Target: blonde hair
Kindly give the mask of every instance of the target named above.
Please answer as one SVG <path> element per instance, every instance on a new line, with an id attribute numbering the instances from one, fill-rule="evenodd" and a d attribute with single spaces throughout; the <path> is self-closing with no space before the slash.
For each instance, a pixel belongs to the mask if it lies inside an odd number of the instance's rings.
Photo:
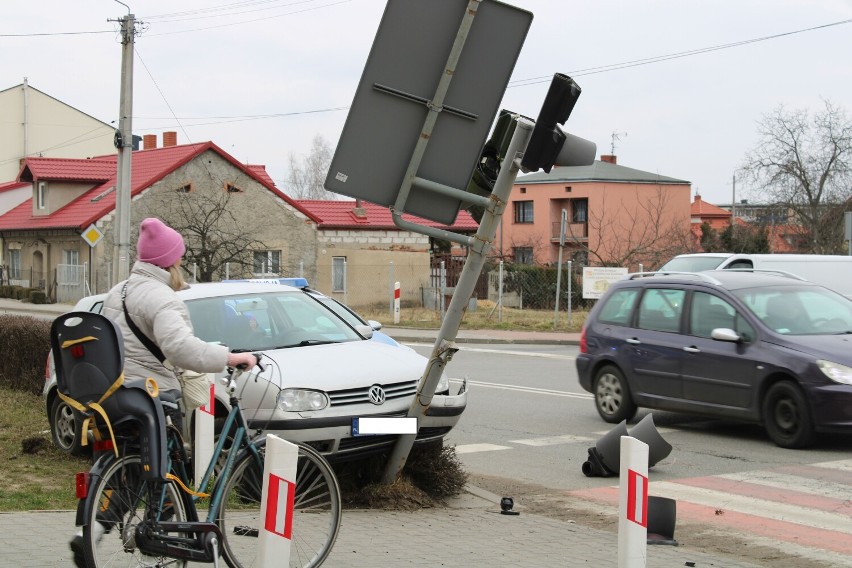
<path id="1" fill-rule="evenodd" d="M 175 263 L 175 264 L 167 268 L 167 270 L 170 274 L 170 286 L 176 291 L 182 290 L 187 287 L 186 281 L 183 276 L 181 268 L 179 267 L 179 263 Z"/>

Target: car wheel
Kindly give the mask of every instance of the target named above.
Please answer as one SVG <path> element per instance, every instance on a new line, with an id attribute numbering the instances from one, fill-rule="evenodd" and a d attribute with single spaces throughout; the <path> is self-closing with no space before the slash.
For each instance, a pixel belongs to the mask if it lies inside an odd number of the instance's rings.
<path id="1" fill-rule="evenodd" d="M 775 384 L 768 390 L 763 401 L 763 416 L 765 428 L 771 440 L 780 447 L 793 449 L 806 447 L 812 443 L 814 436 L 814 430 L 809 405 L 800 388 L 790 381 L 783 381 Z"/>
<path id="2" fill-rule="evenodd" d="M 86 455 L 89 451 L 89 446 L 82 446 L 82 421 L 79 414 L 70 406 L 58 397 L 52 403 L 49 419 L 52 439 L 56 447 L 63 451 L 72 455 Z"/>
<path id="3" fill-rule="evenodd" d="M 623 420 L 631 420 L 635 415 L 638 409 L 632 399 L 628 385 L 622 372 L 614 366 L 606 365 L 597 372 L 593 385 L 593 390 L 596 408 L 599 414 L 608 423 L 619 423 Z"/>

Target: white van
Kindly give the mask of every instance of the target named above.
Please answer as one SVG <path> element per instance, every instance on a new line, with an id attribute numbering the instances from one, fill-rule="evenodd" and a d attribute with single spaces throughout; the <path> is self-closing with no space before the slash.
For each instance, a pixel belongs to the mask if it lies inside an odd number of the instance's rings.
<path id="1" fill-rule="evenodd" d="M 695 272 L 720 269 L 750 268 L 768 270 L 780 270 L 792 273 L 846 295 L 852 297 L 852 256 L 795 254 L 744 254 L 722 253 L 695 253 L 675 256 L 660 268 L 658 272 Z"/>

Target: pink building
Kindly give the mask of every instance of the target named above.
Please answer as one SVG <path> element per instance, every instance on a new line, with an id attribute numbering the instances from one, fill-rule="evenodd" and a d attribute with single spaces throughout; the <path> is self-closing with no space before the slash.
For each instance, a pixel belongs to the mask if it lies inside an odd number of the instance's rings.
<path id="1" fill-rule="evenodd" d="M 539 172 L 519 177 L 514 186 L 494 244 L 494 254 L 518 263 L 545 264 L 558 262 L 562 210 L 568 212 L 563 260 L 574 260 L 585 265 L 614 265 L 637 269 L 640 262 L 647 269 L 656 266 L 673 255 L 690 250 L 693 240 L 690 231 L 691 205 L 691 182 L 617 165 L 615 156 L 604 155 L 591 166 L 555 168 L 549 173 Z"/>

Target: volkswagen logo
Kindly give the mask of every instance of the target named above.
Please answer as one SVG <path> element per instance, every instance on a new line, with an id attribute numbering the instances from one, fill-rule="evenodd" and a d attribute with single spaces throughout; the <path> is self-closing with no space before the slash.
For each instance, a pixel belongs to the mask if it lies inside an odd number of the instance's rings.
<path id="1" fill-rule="evenodd" d="M 380 405 L 384 403 L 386 398 L 385 390 L 379 385 L 374 385 L 368 390 L 369 395 L 369 399 L 372 404 L 376 405 Z"/>

